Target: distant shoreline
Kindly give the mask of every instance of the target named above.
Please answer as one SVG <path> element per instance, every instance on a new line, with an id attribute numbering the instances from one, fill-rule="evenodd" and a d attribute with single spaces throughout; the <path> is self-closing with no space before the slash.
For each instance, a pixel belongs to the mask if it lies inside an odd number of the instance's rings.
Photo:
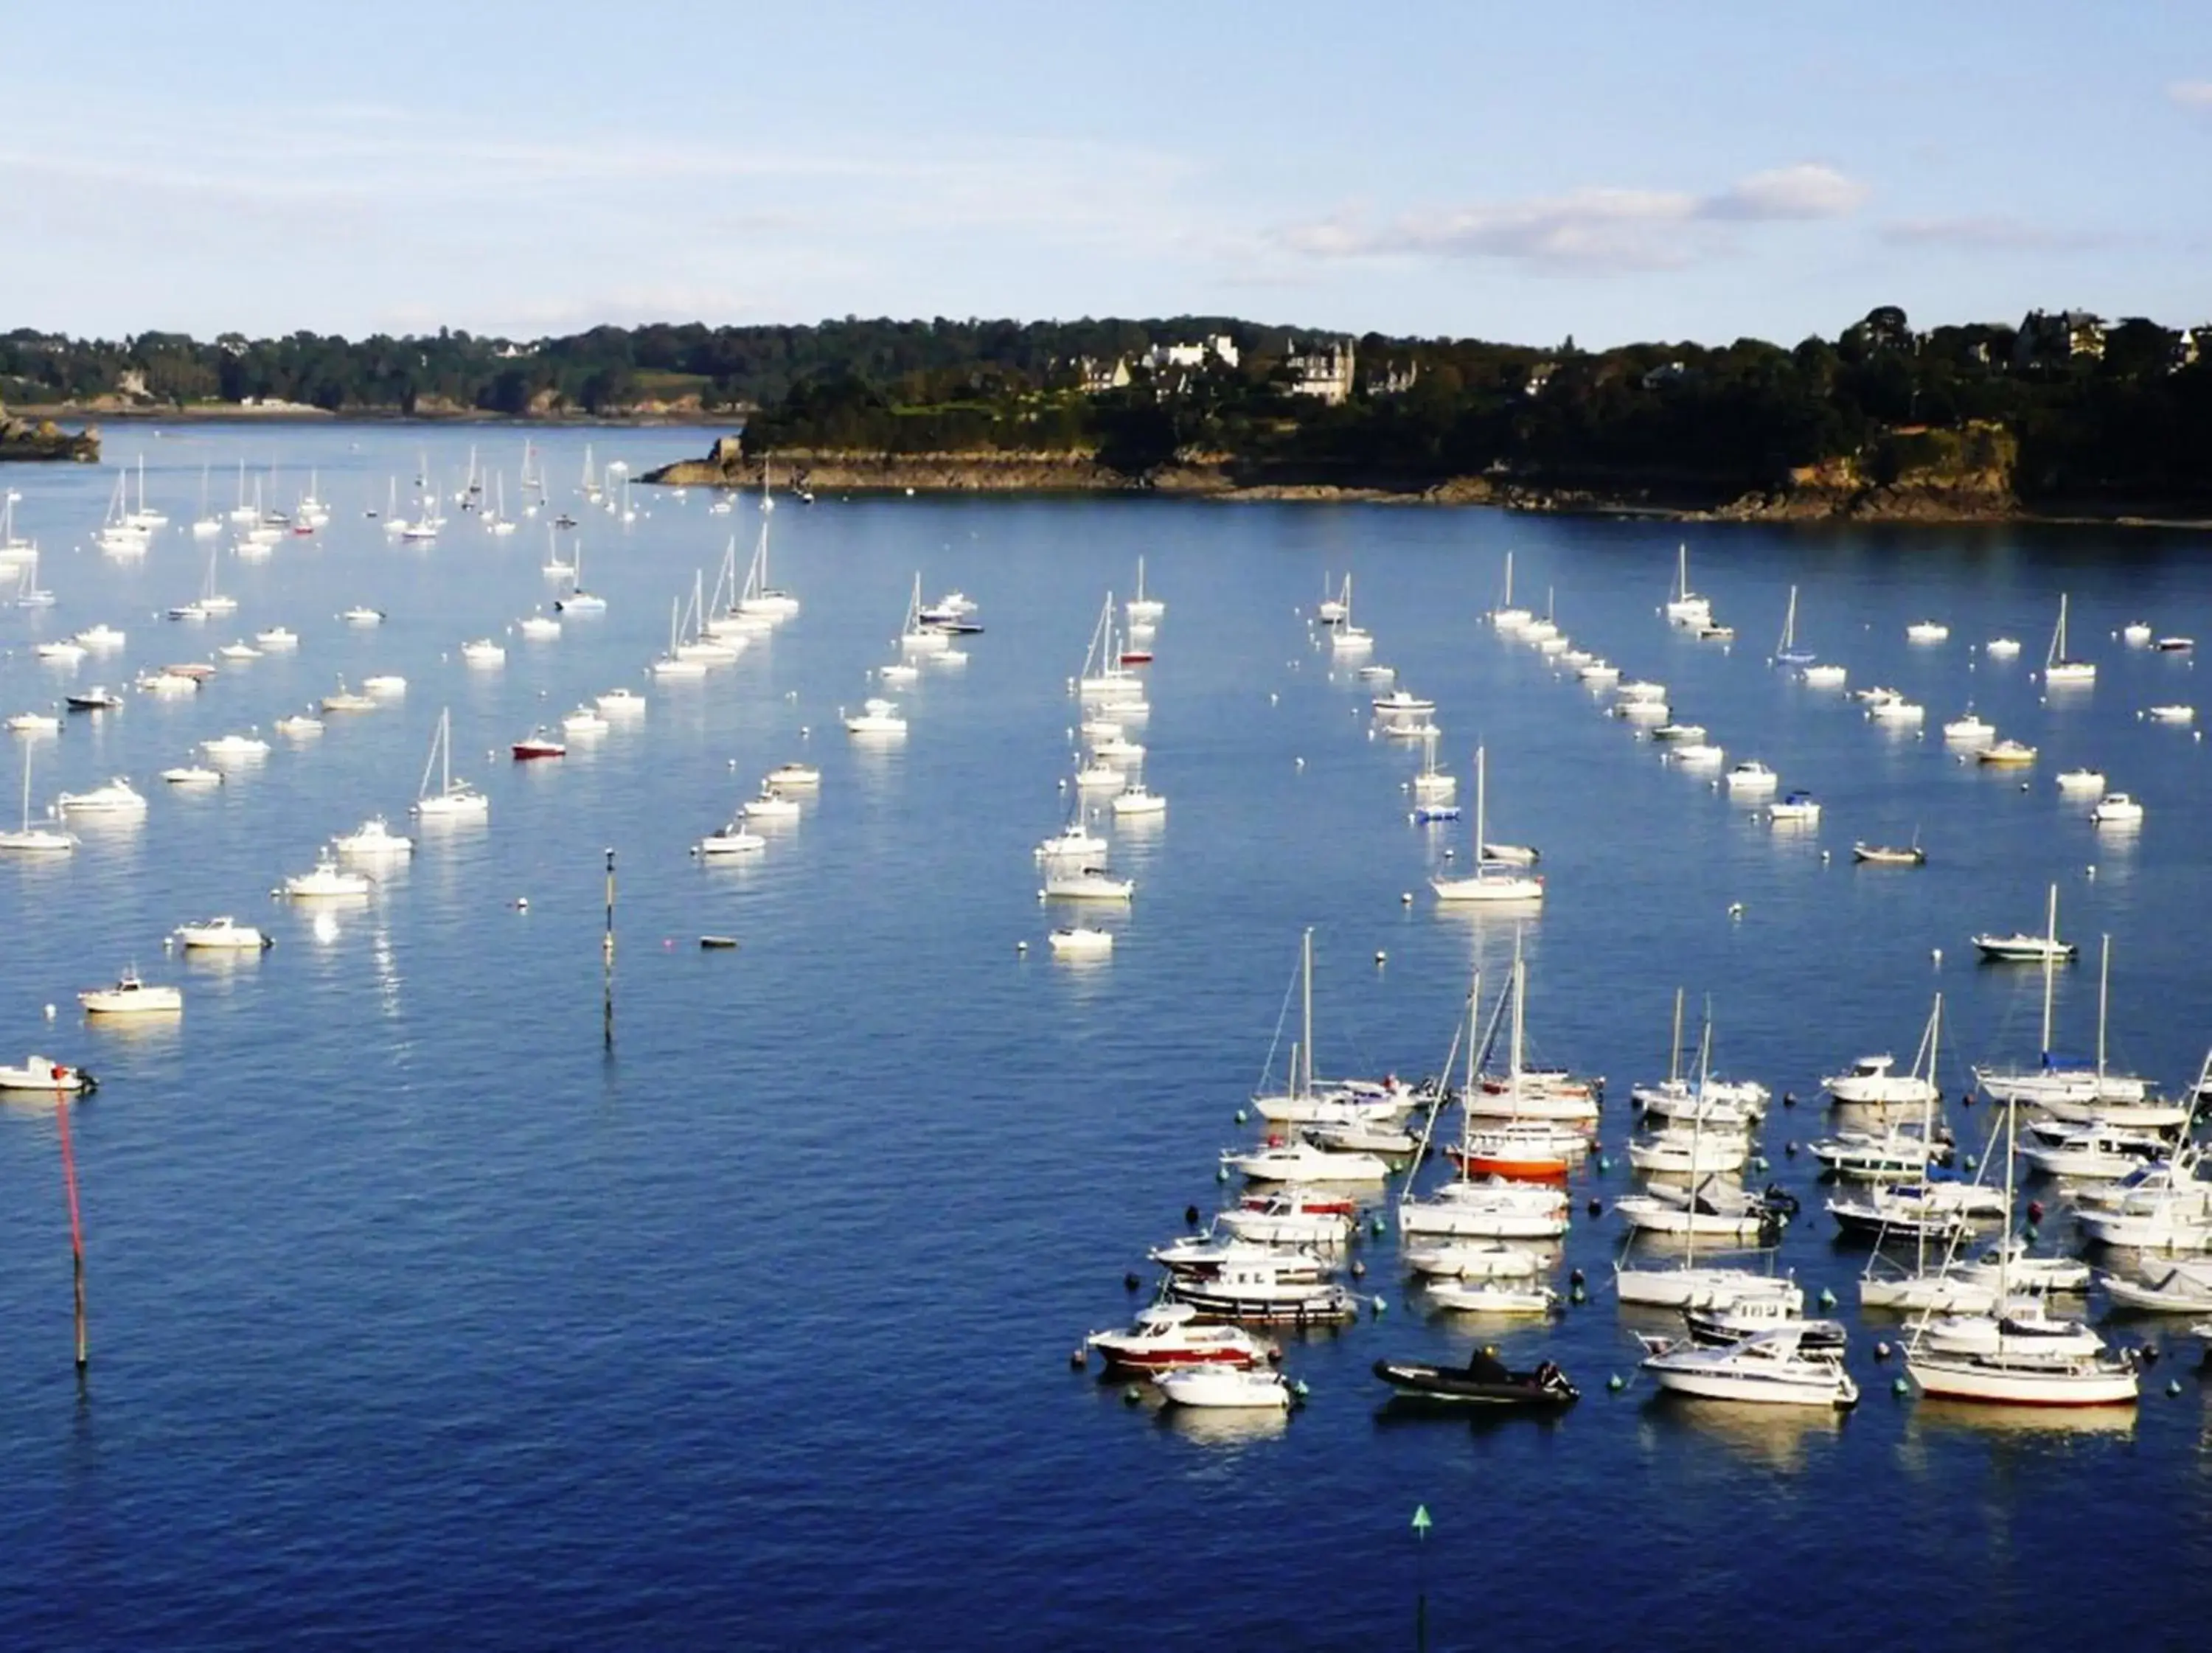
<path id="1" fill-rule="evenodd" d="M 349 408 L 336 412 L 299 403 L 265 406 L 226 404 L 216 404 L 105 406 L 95 404 L 7 404 L 9 416 L 27 419 L 97 422 L 163 423 L 255 423 L 490 425 L 524 427 L 707 428 L 727 425 L 727 418 L 688 410 L 597 414 L 572 413 L 515 414 L 473 410 L 404 412 L 395 409 Z"/>

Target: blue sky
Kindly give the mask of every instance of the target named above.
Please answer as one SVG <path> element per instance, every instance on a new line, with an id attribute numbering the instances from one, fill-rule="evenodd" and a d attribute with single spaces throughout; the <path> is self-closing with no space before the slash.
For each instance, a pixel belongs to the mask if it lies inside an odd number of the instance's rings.
<path id="1" fill-rule="evenodd" d="M 526 336 L 638 320 L 805 321 L 841 314 L 1057 317 L 1224 313 L 1313 326 L 1548 342 L 1830 335 L 1876 303 L 1902 303 L 1923 325 L 2070 306 L 2192 324 L 2212 319 L 2212 4 L 1882 3 L 1252 4 L 860 3 L 629 5 L 148 1 L 0 10 L 9 119 L 0 129 L 0 322 L 86 333 L 471 329 Z"/>

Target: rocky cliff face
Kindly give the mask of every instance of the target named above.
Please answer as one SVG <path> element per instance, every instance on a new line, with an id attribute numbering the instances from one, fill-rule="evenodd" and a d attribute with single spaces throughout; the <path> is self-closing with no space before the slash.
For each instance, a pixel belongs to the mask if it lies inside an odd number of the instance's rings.
<path id="1" fill-rule="evenodd" d="M 2000 520 L 2019 515 L 2022 507 L 2014 487 L 2018 445 L 2008 430 L 1984 423 L 1958 431 L 1905 428 L 1884 433 L 1864 459 L 1840 459 L 1794 470 L 1780 488 L 1744 495 L 1711 514 L 1723 519 L 1774 520 L 1864 520 L 1948 521 Z"/>
<path id="2" fill-rule="evenodd" d="M 50 420 L 33 421 L 10 416 L 0 408 L 0 460 L 70 460 L 90 463 L 97 460 L 100 451 L 99 429 L 89 427 L 80 432 L 66 432 Z"/>
<path id="3" fill-rule="evenodd" d="M 1085 453 L 996 452 L 949 453 L 868 453 L 787 449 L 763 459 L 744 454 L 738 437 L 719 438 L 706 459 L 676 462 L 644 475 L 643 483 L 684 486 L 758 487 L 765 462 L 777 482 L 805 490 L 951 492 L 1103 491 L 1140 485 Z"/>

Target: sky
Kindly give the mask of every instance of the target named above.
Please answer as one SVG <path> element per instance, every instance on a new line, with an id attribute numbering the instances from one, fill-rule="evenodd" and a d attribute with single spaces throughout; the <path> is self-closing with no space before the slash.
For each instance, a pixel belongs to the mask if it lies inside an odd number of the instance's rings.
<path id="1" fill-rule="evenodd" d="M 0 1 L 0 324 L 73 333 L 477 331 L 526 338 L 605 324 L 808 322 L 840 315 L 1054 318 L 1224 314 L 1304 327 L 1553 343 L 1831 336 L 1877 304 L 1902 304 L 1917 324 L 2014 319 L 2033 307 L 2212 323 L 2212 3 L 1710 0 L 1424 3 L 1016 3 L 576 4 L 568 0 Z"/>

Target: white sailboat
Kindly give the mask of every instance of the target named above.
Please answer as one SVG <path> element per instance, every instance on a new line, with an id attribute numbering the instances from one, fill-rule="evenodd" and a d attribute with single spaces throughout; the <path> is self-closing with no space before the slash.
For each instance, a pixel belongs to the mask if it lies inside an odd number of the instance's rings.
<path id="1" fill-rule="evenodd" d="M 33 743 L 27 742 L 24 746 L 21 817 L 19 830 L 0 833 L 0 852 L 39 854 L 70 853 L 77 847 L 78 840 L 71 832 L 33 824 L 30 810 L 32 763 Z"/>
<path id="2" fill-rule="evenodd" d="M 1545 892 L 1543 878 L 1526 872 L 1510 862 L 1492 858 L 1486 851 L 1486 767 L 1485 749 L 1480 746 L 1476 750 L 1475 868 L 1471 875 L 1454 878 L 1435 877 L 1430 882 L 1440 902 L 1540 902 Z"/>
<path id="3" fill-rule="evenodd" d="M 2093 683 L 2096 674 L 2095 663 L 2071 659 L 2067 655 L 2068 595 L 2062 592 L 2057 618 L 2047 654 L 2044 678 L 2046 684 L 2081 685 Z"/>
<path id="4" fill-rule="evenodd" d="M 775 587 L 770 581 L 769 560 L 770 521 L 775 503 L 769 489 L 769 471 L 764 464 L 760 504 L 761 525 L 756 549 L 734 607 L 738 615 L 764 619 L 774 624 L 798 615 L 800 605 L 798 599 L 788 592 Z"/>
<path id="5" fill-rule="evenodd" d="M 1352 577 L 1348 572 L 1344 578 L 1339 605 L 1340 617 L 1331 628 L 1329 635 L 1332 651 L 1336 655 L 1361 655 L 1371 651 L 1374 641 L 1370 633 L 1357 626 L 1352 620 Z"/>
<path id="6" fill-rule="evenodd" d="M 456 781 L 451 774 L 450 709 L 442 711 L 412 812 L 423 820 L 485 819 L 489 811 L 489 799 L 465 779 Z M 436 791 L 432 790 L 431 778 L 434 770 L 440 775 Z"/>
<path id="7" fill-rule="evenodd" d="M 1674 585 L 1664 607 L 1666 617 L 1671 623 L 1686 627 L 1703 627 L 1711 624 L 1711 617 L 1710 599 L 1692 592 L 1688 582 L 1686 543 L 1678 546 L 1678 569 Z"/>
<path id="8" fill-rule="evenodd" d="M 1145 586 L 1145 558 L 1141 554 L 1138 559 L 1135 593 L 1125 604 L 1127 617 L 1133 626 L 1155 623 L 1164 617 L 1166 605 L 1163 600 L 1146 595 Z"/>
<path id="9" fill-rule="evenodd" d="M 1813 651 L 1798 648 L 1796 639 L 1798 587 L 1793 584 L 1790 589 L 1784 627 L 1774 656 L 1776 664 L 1808 667 L 1816 658 Z"/>

